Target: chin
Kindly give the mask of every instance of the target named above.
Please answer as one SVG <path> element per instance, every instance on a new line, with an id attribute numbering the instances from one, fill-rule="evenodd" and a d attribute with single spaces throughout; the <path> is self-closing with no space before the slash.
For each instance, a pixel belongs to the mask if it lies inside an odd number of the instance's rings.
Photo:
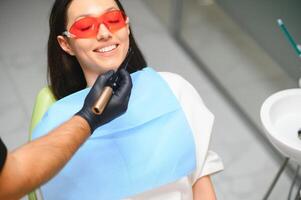
<path id="1" fill-rule="evenodd" d="M 115 69 L 113 70 L 118 69 L 119 66 L 121 65 L 122 61 L 116 62 L 116 60 L 113 61 L 115 62 L 111 62 L 103 63 L 104 64 L 99 66 L 105 66 L 103 68 L 110 70 L 108 69 Z"/>
<path id="2" fill-rule="evenodd" d="M 106 72 L 110 70 L 112 70 L 116 71 L 118 69 L 119 65 L 114 64 L 116 65 L 111 64 L 113 65 L 101 65 L 104 67 L 100 67 L 101 71 Z"/>

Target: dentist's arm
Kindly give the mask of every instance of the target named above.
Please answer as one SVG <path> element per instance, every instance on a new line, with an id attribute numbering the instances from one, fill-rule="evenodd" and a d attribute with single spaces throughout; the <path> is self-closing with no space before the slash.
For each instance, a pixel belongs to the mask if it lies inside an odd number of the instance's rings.
<path id="1" fill-rule="evenodd" d="M 100 115 L 94 115 L 92 112 L 92 106 L 103 89 L 107 81 L 111 76 L 113 72 L 109 72 L 101 76 L 99 76 L 86 98 L 83 108 L 74 116 L 69 120 L 44 136 L 26 144 L 19 148 L 7 154 L 7 157 L 2 170 L 0 173 L 0 199 L 4 199 L 8 200 L 13 199 L 18 199 L 27 193 L 32 191 L 47 181 L 52 177 L 69 161 L 72 156 L 96 128 L 114 119 L 122 114 L 126 111 L 132 86 L 130 75 L 126 71 L 122 70 L 120 73 L 121 82 L 119 87 L 115 91 L 103 113 Z"/>
<path id="2" fill-rule="evenodd" d="M 90 128 L 86 120 L 79 116 L 75 116 L 48 134 L 21 147 L 9 153 L 8 154 L 4 165 L 0 175 L 0 199 L 18 199 L 27 193 L 35 189 L 55 175 L 67 162 L 81 145 L 90 135 Z"/>

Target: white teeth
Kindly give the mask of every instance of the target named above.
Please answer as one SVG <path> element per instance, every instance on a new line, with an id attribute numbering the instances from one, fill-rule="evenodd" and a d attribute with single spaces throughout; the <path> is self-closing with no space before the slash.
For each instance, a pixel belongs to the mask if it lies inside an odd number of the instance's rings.
<path id="1" fill-rule="evenodd" d="M 108 46 L 100 49 L 98 51 L 102 53 L 111 51 L 117 47 L 117 45 L 110 45 L 112 46 Z"/>

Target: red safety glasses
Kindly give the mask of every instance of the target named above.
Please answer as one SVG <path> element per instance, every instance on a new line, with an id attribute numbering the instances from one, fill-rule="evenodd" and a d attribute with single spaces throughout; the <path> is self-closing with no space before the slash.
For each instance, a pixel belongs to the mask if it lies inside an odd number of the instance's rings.
<path id="1" fill-rule="evenodd" d="M 122 11 L 118 10 L 114 10 L 105 13 L 98 17 L 94 17 L 88 16 L 75 21 L 69 30 L 64 32 L 63 35 L 73 38 L 92 38 L 97 36 L 99 30 L 100 24 L 104 24 L 110 32 L 114 33 L 115 32 L 122 28 L 126 25 L 126 16 Z"/>

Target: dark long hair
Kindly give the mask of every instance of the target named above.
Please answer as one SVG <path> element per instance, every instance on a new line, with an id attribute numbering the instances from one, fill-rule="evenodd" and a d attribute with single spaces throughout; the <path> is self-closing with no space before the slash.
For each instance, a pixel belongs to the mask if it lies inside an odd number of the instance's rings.
<path id="1" fill-rule="evenodd" d="M 48 40 L 48 69 L 47 73 L 48 83 L 56 99 L 60 99 L 66 96 L 82 89 L 86 88 L 87 84 L 85 79 L 84 74 L 79 63 L 75 57 L 68 54 L 62 50 L 57 40 L 57 36 L 62 34 L 65 31 L 67 22 L 67 10 L 72 0 L 56 0 L 51 11 L 49 22 L 50 32 Z M 134 53 L 132 57 L 128 66 L 127 71 L 130 73 L 140 70 L 147 66 L 147 64 L 142 53 L 138 47 L 133 36 L 132 31 L 130 27 L 130 32 L 129 37 L 130 47 Z M 120 10 L 125 11 L 119 0 L 115 0 Z"/>

